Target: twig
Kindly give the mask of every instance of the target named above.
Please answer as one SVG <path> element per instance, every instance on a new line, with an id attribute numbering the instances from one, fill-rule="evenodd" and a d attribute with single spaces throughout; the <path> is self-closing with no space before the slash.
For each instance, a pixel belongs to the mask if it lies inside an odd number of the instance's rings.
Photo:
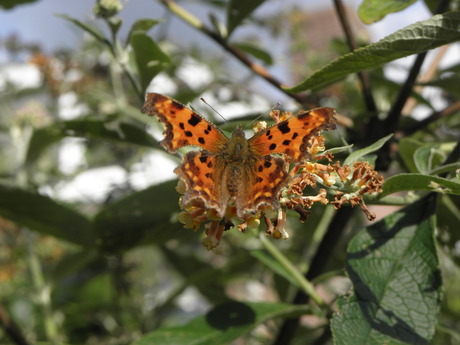
<path id="1" fill-rule="evenodd" d="M 405 82 L 400 90 L 395 102 L 390 110 L 388 115 L 384 122 L 384 126 L 387 134 L 394 132 L 397 128 L 402 112 L 402 110 L 411 92 L 422 65 L 428 52 L 423 52 L 418 54 L 409 73 Z M 436 9 L 435 13 L 443 13 L 449 7 L 450 0 L 440 0 Z"/>
<path id="2" fill-rule="evenodd" d="M 334 0 L 335 8 L 347 40 L 350 51 L 355 51 L 358 47 L 352 29 L 348 20 L 346 10 L 343 5 L 342 0 Z M 357 74 L 361 84 L 364 100 L 366 104 L 367 109 L 370 113 L 377 114 L 377 107 L 373 95 L 372 95 L 368 73 L 364 71 L 357 72 Z"/>
<path id="3" fill-rule="evenodd" d="M 354 212 L 354 209 L 347 207 L 337 211 L 331 222 L 325 235 L 322 240 L 314 257 L 311 263 L 310 268 L 305 275 L 306 279 L 310 281 L 319 276 L 324 270 L 327 260 L 324 259 L 331 257 L 336 245 L 341 238 L 341 234 L 344 226 L 349 220 Z M 284 320 L 277 337 L 273 344 L 274 345 L 289 345 L 291 342 L 299 325 L 299 317 Z M 299 289 L 292 303 L 296 305 L 309 303 L 309 296 Z"/>
<path id="4" fill-rule="evenodd" d="M 176 3 L 172 0 L 160 0 L 161 3 L 173 13 L 190 25 L 203 33 L 220 45 L 223 48 L 252 70 L 252 71 L 266 80 L 278 89 L 301 104 L 306 104 L 308 100 L 307 96 L 302 94 L 293 94 L 284 90 L 283 87 L 287 87 L 274 77 L 262 66 L 252 61 L 243 53 L 238 49 L 229 45 L 227 41 L 221 36 L 204 25 L 204 23 Z"/>
<path id="5" fill-rule="evenodd" d="M 419 77 L 418 80 L 419 83 L 427 82 L 433 78 L 437 70 L 442 59 L 447 51 L 449 46 L 445 45 L 440 48 L 433 61 L 426 72 Z M 410 114 L 417 104 L 416 98 L 409 98 L 404 106 L 402 110 L 402 114 Z M 416 86 L 414 91 L 421 93 L 423 86 Z"/>
<path id="6" fill-rule="evenodd" d="M 10 318 L 8 313 L 0 304 L 0 325 L 9 336 L 14 343 L 18 345 L 31 345 L 22 333 L 20 329 L 16 323 Z"/>
<path id="7" fill-rule="evenodd" d="M 431 114 L 426 118 L 414 124 L 408 128 L 402 131 L 403 135 L 406 136 L 410 135 L 419 130 L 424 128 L 428 125 L 442 118 L 450 115 L 459 111 L 460 111 L 460 101 L 451 104 L 444 109 L 440 111 L 436 111 Z"/>

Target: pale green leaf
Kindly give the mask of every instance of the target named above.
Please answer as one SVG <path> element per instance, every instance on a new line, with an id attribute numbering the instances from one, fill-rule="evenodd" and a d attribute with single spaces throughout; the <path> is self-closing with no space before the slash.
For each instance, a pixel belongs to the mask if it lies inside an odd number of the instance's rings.
<path id="1" fill-rule="evenodd" d="M 418 0 L 364 0 L 361 4 L 358 10 L 358 14 L 362 21 L 367 24 L 370 24 L 378 21 L 385 17 L 386 15 L 391 13 L 400 11 L 404 9 L 412 4 Z"/>
<path id="2" fill-rule="evenodd" d="M 355 162 L 361 159 L 365 156 L 378 150 L 392 137 L 392 134 L 391 134 L 380 139 L 371 145 L 362 149 L 356 151 L 352 153 L 347 157 L 343 163 L 343 165 L 351 165 Z"/>
<path id="3" fill-rule="evenodd" d="M 386 180 L 383 186 L 383 193 L 380 194 L 380 198 L 390 194 L 402 191 L 431 191 L 440 193 L 460 195 L 460 182 L 443 178 L 436 176 L 413 173 L 401 174 L 393 176 Z"/>
<path id="4" fill-rule="evenodd" d="M 299 84 L 291 88 L 286 88 L 286 91 L 295 93 L 313 89 L 318 89 L 334 82 L 350 74 L 365 70 L 372 69 L 397 59 L 429 50 L 460 40 L 460 11 L 455 11 L 439 15 L 434 16 L 430 19 L 412 24 L 388 36 L 377 42 L 356 50 L 353 52 L 342 56 L 332 62 L 321 69 L 315 72 Z"/>

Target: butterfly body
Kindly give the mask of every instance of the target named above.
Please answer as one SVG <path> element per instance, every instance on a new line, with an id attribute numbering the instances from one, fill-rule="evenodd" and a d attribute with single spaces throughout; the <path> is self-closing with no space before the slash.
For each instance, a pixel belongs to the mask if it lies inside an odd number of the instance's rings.
<path id="1" fill-rule="evenodd" d="M 199 146 L 202 150 L 189 152 L 184 156 L 183 163 L 173 171 L 185 182 L 186 190 L 181 201 L 183 207 L 197 205 L 214 210 L 219 217 L 224 217 L 231 209 L 241 218 L 268 209 L 278 209 L 281 190 L 288 182 L 288 162 L 282 157 L 272 155 L 275 153 L 288 155 L 294 163 L 308 157 L 308 147 L 310 138 L 322 130 L 335 128 L 334 110 L 329 108 L 319 108 L 298 115 L 259 132 L 247 140 L 241 126 L 236 127 L 230 139 L 217 127 L 180 103 L 168 97 L 154 93 L 148 93 L 143 109 L 144 113 L 157 116 L 165 126 L 165 137 L 161 144 L 168 152 L 173 153 L 183 146 Z"/>

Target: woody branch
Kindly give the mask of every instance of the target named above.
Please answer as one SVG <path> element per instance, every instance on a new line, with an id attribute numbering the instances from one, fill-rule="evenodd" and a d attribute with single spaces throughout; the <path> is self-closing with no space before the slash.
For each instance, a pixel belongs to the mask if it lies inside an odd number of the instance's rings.
<path id="1" fill-rule="evenodd" d="M 160 0 L 161 3 L 170 11 L 190 25 L 200 31 L 213 40 L 231 54 L 255 73 L 263 78 L 278 89 L 301 104 L 308 104 L 308 96 L 301 94 L 291 94 L 282 88 L 287 86 L 285 85 L 270 74 L 262 65 L 258 64 L 250 59 L 242 52 L 238 49 L 228 44 L 228 43 L 222 36 L 208 28 L 202 21 L 187 11 L 172 0 Z"/>

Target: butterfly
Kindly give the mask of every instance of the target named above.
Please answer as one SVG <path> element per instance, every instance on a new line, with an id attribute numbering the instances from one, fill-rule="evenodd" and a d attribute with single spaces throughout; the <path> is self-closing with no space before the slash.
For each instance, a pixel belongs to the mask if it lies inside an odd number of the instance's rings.
<path id="1" fill-rule="evenodd" d="M 302 111 L 297 115 L 258 132 L 247 140 L 241 126 L 237 126 L 229 138 L 216 126 L 195 112 L 169 97 L 155 93 L 147 93 L 142 112 L 158 118 L 165 125 L 164 138 L 160 143 L 170 154 L 185 146 L 196 146 L 202 149 L 186 153 L 181 164 L 173 171 L 185 182 L 186 190 L 181 200 L 182 208 L 195 203 L 202 205 L 207 209 L 213 209 L 220 218 L 224 217 L 231 206 L 238 217 L 244 219 L 248 215 L 257 213 L 266 208 L 276 210 L 279 206 L 279 201 L 282 189 L 289 181 L 289 162 L 296 163 L 309 158 L 308 148 L 310 139 L 321 131 L 335 128 L 335 110 L 331 108 L 316 108 L 309 111 Z"/>

